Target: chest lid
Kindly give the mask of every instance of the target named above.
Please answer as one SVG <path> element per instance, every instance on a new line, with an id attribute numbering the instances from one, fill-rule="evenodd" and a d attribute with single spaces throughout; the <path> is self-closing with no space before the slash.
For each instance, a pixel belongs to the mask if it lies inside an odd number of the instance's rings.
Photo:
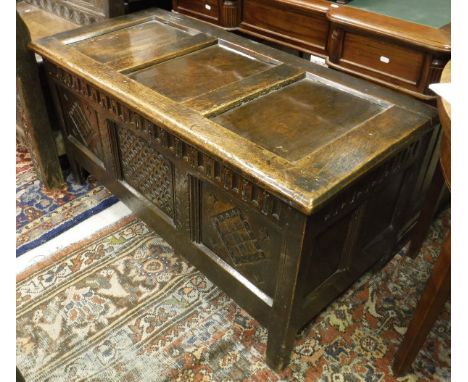
<path id="1" fill-rule="evenodd" d="M 32 44 L 34 50 L 63 71 L 105 94 L 146 119 L 255 182 L 300 211 L 309 214 L 342 188 L 432 127 L 436 114 L 434 109 L 408 97 L 276 50 L 195 20 L 161 10 L 149 10 L 43 39 Z"/>

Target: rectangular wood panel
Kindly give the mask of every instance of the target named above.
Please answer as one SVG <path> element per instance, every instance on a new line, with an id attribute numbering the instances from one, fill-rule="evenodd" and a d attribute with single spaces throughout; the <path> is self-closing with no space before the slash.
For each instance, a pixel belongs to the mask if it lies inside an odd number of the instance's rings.
<path id="1" fill-rule="evenodd" d="M 189 99 L 214 90 L 265 70 L 271 66 L 252 57 L 248 57 L 221 46 L 216 45 L 158 64 L 154 65 L 134 73 L 130 73 L 129 77 L 177 101 L 185 101 Z"/>
<path id="2" fill-rule="evenodd" d="M 119 59 L 141 55 L 148 56 L 148 51 L 177 41 L 182 38 L 195 34 L 196 33 L 178 28 L 172 27 L 155 20 L 152 20 L 141 24 L 96 36 L 74 45 L 79 51 L 100 62 L 105 63 Z"/>
<path id="3" fill-rule="evenodd" d="M 382 106 L 368 101 L 309 79 L 303 79 L 240 106 L 214 118 L 216 122 L 225 127 L 290 161 L 295 161 L 301 159 L 310 154 L 316 149 L 325 146 L 362 122 L 370 120 L 386 108 Z M 266 121 L 268 129 L 263 128 Z"/>

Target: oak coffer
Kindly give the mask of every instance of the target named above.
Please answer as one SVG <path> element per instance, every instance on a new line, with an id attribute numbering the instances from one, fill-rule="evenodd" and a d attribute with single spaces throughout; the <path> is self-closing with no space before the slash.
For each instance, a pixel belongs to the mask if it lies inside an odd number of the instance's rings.
<path id="1" fill-rule="evenodd" d="M 32 49 L 44 58 L 57 112 L 63 127 L 67 152 L 76 176 L 84 169 L 93 174 L 172 245 L 268 329 L 267 363 L 277 369 L 286 365 L 297 331 L 369 268 L 388 259 L 403 244 L 419 210 L 419 201 L 426 189 L 439 130 L 435 109 L 387 89 L 311 63 L 186 17 L 152 9 L 33 42 Z"/>

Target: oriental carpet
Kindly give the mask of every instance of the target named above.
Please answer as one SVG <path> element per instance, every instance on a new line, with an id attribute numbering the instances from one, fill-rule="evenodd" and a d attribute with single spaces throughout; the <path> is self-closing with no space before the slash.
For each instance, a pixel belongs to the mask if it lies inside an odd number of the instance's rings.
<path id="1" fill-rule="evenodd" d="M 66 183 L 61 189 L 48 190 L 44 188 L 38 179 L 33 168 L 30 155 L 25 147 L 17 143 L 16 150 L 16 251 L 17 257 L 55 237 L 89 217 L 116 203 L 118 199 L 102 186 L 98 186 L 95 180 L 91 176 L 84 185 L 75 184 L 69 171 L 65 173 Z"/>
<path id="2" fill-rule="evenodd" d="M 124 381 L 128 382 L 177 381 L 217 382 L 238 381 L 321 381 L 325 382 L 366 381 L 395 381 L 391 369 L 393 358 L 439 251 L 450 219 L 450 212 L 446 210 L 433 225 L 419 256 L 414 260 L 398 253 L 382 270 L 365 275 L 303 330 L 297 337 L 290 364 L 282 373 L 275 373 L 263 363 L 268 332 L 199 272 L 178 256 L 166 242 L 137 218 L 128 217 L 82 242 L 60 251 L 48 260 L 33 267 L 17 276 L 17 365 L 28 381 Z M 435 325 L 414 364 L 414 371 L 398 381 L 450 381 L 450 304 L 446 303 L 444 312 Z"/>

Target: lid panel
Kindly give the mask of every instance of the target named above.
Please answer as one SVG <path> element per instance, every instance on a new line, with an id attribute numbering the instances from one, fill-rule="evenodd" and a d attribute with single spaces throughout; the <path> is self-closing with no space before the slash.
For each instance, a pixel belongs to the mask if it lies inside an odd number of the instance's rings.
<path id="1" fill-rule="evenodd" d="M 272 65 L 217 44 L 180 57 L 150 66 L 140 71 L 129 74 L 129 77 L 174 100 L 179 102 L 187 100 L 263 71 L 273 66 Z"/>
<path id="2" fill-rule="evenodd" d="M 383 111 L 385 107 L 379 104 L 327 85 L 310 79 L 304 79 L 242 105 L 212 119 L 221 125 L 278 155 L 290 161 L 296 161 L 311 153 Z"/>
<path id="3" fill-rule="evenodd" d="M 72 45 L 77 49 L 88 56 L 100 62 L 105 63 L 116 60 L 123 57 L 133 57 L 136 61 L 139 56 L 144 55 L 145 57 L 150 55 L 151 50 L 158 49 L 162 46 L 173 43 L 179 40 L 191 36 L 200 32 L 187 29 L 186 30 L 154 20 L 152 20 L 133 26 L 121 29 L 84 40 Z"/>

